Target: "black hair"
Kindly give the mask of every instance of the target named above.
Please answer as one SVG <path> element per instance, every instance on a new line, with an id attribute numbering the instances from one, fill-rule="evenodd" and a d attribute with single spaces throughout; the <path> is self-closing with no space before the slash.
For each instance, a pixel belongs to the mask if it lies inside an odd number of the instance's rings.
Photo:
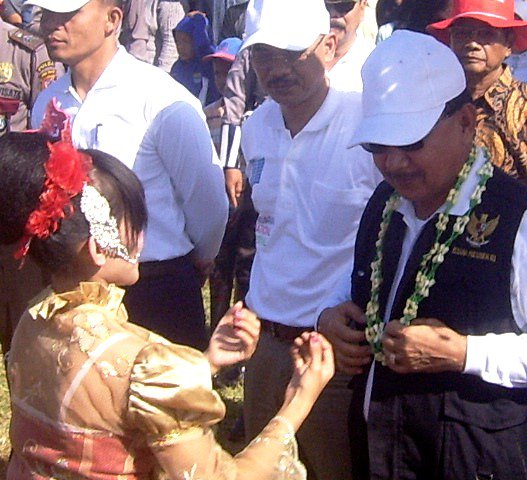
<path id="1" fill-rule="evenodd" d="M 406 29 L 422 33 L 427 33 L 426 30 L 427 25 L 443 20 L 448 17 L 452 6 L 452 0 L 404 0 L 397 12 L 397 19 L 395 19 L 395 29 Z"/>
<path id="2" fill-rule="evenodd" d="M 376 21 L 378 26 L 380 26 L 398 19 L 398 11 L 401 7 L 400 3 L 395 0 L 378 0 L 376 7 Z"/>
<path id="3" fill-rule="evenodd" d="M 38 207 L 40 195 L 44 187 L 45 175 L 44 165 L 49 157 L 48 138 L 40 133 L 9 133 L 0 138 L 0 223 L 2 227 L 0 233 L 0 244 L 16 244 L 24 234 L 24 228 L 30 214 Z M 119 224 L 124 221 L 128 237 L 123 241 L 130 249 L 136 246 L 140 232 L 145 228 L 147 218 L 143 187 L 134 173 L 122 163 L 110 155 L 96 150 L 84 150 L 92 158 L 93 167 L 89 174 L 93 184 L 109 202 L 113 215 Z M 80 194 L 70 201 L 74 211 L 60 222 L 59 229 L 47 239 L 32 238 L 29 253 L 41 267 L 52 273 L 60 270 L 65 267 L 76 257 L 78 246 L 89 238 L 89 224 L 80 210 Z"/>

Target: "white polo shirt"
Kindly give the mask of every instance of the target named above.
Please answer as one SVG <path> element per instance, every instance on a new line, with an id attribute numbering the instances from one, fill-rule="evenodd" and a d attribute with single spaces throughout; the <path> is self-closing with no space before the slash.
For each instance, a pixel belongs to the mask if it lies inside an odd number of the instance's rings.
<path id="1" fill-rule="evenodd" d="M 157 68 L 136 59 L 121 47 L 82 102 L 72 85 L 71 74 L 67 73 L 39 95 L 32 112 L 33 127 L 38 128 L 43 118 L 46 105 L 55 97 L 59 106 L 73 119 L 72 134 L 74 144 L 79 148 L 94 148 L 113 155 L 135 171 L 144 186 L 148 211 L 148 224 L 141 261 L 164 260 L 182 256 L 194 249 L 201 260 L 212 260 L 216 255 L 222 240 L 228 212 L 228 206 L 223 177 L 198 100 L 166 73 Z"/>
<path id="2" fill-rule="evenodd" d="M 361 147 L 347 148 L 353 131 L 361 117 L 360 95 L 330 90 L 322 106 L 305 127 L 293 139 L 285 126 L 280 106 L 270 99 L 260 106 L 244 125 L 242 132 L 242 149 L 247 162 L 248 177 L 253 189 L 253 203 L 259 215 L 256 226 L 256 254 L 251 272 L 250 287 L 246 300 L 247 304 L 261 318 L 292 326 L 313 326 L 317 307 L 339 278 L 352 269 L 355 238 L 360 218 L 366 203 L 381 177 L 370 156 Z"/>

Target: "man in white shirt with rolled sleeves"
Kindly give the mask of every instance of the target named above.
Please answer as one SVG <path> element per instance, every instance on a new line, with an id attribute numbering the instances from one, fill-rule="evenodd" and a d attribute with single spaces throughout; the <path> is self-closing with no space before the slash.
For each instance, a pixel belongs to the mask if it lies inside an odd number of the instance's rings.
<path id="1" fill-rule="evenodd" d="M 247 40 L 243 47 L 252 49 L 252 60 L 261 84 L 271 97 L 244 124 L 242 132 L 242 149 L 248 165 L 247 174 L 253 189 L 252 197 L 259 216 L 256 225 L 256 251 L 246 303 L 261 318 L 263 331 L 257 350 L 246 370 L 244 412 L 248 440 L 278 411 L 291 370 L 288 352 L 295 337 L 313 328 L 317 308 L 339 277 L 351 267 L 356 232 L 363 208 L 380 178 L 370 156 L 360 148 L 348 149 L 347 143 L 360 117 L 360 95 L 330 89 L 324 66 L 334 56 L 335 36 L 330 31 L 329 15 L 322 0 L 266 0 L 250 2 L 247 13 Z M 308 470 L 308 478 L 320 480 L 341 480 L 350 478 L 349 449 L 345 425 L 349 394 L 346 377 L 335 377 L 298 433 L 301 457 Z"/>
<path id="2" fill-rule="evenodd" d="M 184 88 L 159 69 L 134 58 L 118 45 L 117 39 L 122 17 L 121 0 L 34 0 L 34 4 L 43 8 L 41 27 L 50 56 L 70 66 L 68 73 L 39 96 L 33 110 L 32 122 L 35 128 L 42 122 L 48 104 L 52 101 L 71 118 L 73 143 L 80 148 L 96 148 L 113 155 L 135 171 L 144 186 L 149 218 L 141 260 L 139 282 L 128 290 L 125 301 L 132 320 L 176 342 L 203 349 L 207 343 L 204 312 L 201 295 L 201 279 L 217 253 L 224 231 L 228 210 L 222 171 L 218 164 L 199 102 Z"/>

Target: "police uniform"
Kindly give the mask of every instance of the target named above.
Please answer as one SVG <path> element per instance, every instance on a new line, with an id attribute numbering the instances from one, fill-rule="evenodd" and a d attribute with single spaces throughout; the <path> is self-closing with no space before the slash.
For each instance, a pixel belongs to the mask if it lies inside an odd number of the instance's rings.
<path id="1" fill-rule="evenodd" d="M 30 110 L 39 92 L 57 78 L 57 73 L 54 63 L 49 58 L 43 40 L 34 34 L 5 23 L 0 18 L 0 136 L 9 131 L 19 131 L 29 128 L 29 120 Z M 29 259 L 22 270 L 18 270 L 18 263 L 12 258 L 13 246 L 1 246 L 0 251 L 0 339 L 4 353 L 8 351 L 14 329 L 29 300 L 40 291 L 45 283 L 39 268 Z"/>
<path id="2" fill-rule="evenodd" d="M 43 40 L 34 34 L 15 27 L 0 20 L 0 136 L 9 130 L 19 131 L 29 128 L 29 117 L 31 108 L 39 92 L 48 86 L 51 82 L 57 78 L 57 70 L 54 63 L 49 57 Z"/>

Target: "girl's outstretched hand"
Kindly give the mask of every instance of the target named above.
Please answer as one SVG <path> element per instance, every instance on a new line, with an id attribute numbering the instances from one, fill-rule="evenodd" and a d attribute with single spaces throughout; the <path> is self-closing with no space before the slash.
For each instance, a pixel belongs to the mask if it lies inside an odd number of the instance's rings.
<path id="1" fill-rule="evenodd" d="M 299 398 L 308 403 L 313 404 L 334 374 L 335 370 L 333 351 L 331 345 L 324 336 L 316 332 L 304 332 L 301 336 L 296 338 L 293 346 L 291 352 L 294 365 L 294 372 L 286 391 L 285 403 Z"/>
<path id="2" fill-rule="evenodd" d="M 207 351 L 205 353 L 211 365 L 212 373 L 216 373 L 220 369 L 249 359 L 255 351 L 259 336 L 260 330 L 260 322 L 254 313 L 243 307 L 242 302 L 237 302 L 234 306 L 230 308 L 218 324 L 211 337 Z"/>

